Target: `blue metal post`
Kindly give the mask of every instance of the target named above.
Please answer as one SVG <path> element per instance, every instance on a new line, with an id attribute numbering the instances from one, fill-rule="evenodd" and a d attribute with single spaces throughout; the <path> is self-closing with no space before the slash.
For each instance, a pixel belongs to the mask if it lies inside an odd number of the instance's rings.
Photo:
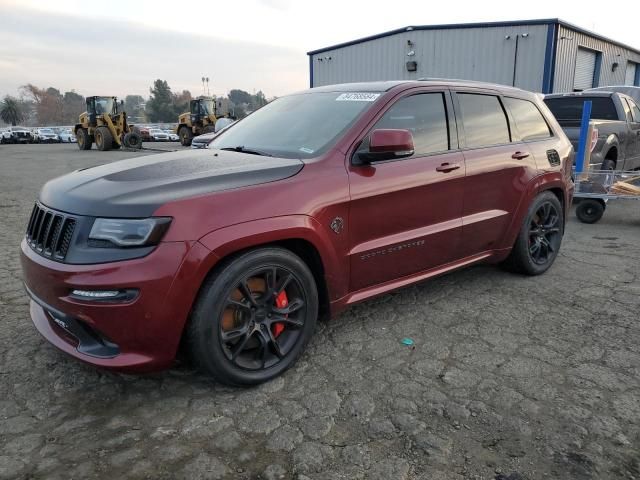
<path id="1" fill-rule="evenodd" d="M 584 101 L 578 146 L 578 149 L 576 161 L 576 172 L 579 173 L 583 172 L 585 167 L 584 163 L 588 141 L 590 143 L 591 138 L 588 138 L 589 125 L 592 107 L 592 101 Z"/>

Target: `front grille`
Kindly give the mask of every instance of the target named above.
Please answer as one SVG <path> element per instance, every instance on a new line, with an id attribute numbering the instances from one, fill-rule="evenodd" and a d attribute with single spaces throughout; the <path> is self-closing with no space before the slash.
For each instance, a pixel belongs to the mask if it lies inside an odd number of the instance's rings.
<path id="1" fill-rule="evenodd" d="M 26 241 L 34 251 L 45 257 L 60 261 L 63 261 L 68 251 L 76 224 L 76 219 L 63 213 L 48 209 L 37 203 L 36 203 L 33 209 L 28 225 L 26 233 Z"/>

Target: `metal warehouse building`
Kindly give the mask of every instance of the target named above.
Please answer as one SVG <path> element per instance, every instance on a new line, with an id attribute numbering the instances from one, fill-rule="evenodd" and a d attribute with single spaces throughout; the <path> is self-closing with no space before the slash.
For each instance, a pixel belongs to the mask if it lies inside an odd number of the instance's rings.
<path id="1" fill-rule="evenodd" d="M 557 19 L 425 26 L 411 26 L 309 52 L 310 87 L 349 82 L 439 77 L 485 81 L 519 87 L 528 90 L 546 93 L 571 91 L 606 85 L 640 85 L 640 51 Z"/>

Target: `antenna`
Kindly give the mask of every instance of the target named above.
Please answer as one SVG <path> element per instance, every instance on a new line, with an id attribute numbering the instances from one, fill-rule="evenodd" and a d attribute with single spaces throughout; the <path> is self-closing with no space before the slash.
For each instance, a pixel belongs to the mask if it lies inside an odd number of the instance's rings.
<path id="1" fill-rule="evenodd" d="M 206 77 L 207 91 L 207 96 L 210 96 L 209 83 L 209 77 Z"/>

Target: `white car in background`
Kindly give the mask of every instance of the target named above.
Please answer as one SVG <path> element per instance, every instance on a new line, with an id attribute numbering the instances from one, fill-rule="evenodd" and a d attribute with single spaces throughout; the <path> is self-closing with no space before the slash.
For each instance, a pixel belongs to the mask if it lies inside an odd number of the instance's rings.
<path id="1" fill-rule="evenodd" d="M 61 142 L 66 143 L 75 143 L 76 141 L 76 137 L 71 130 L 62 130 L 58 135 Z"/>
<path id="2" fill-rule="evenodd" d="M 168 135 L 169 139 L 169 141 L 178 141 L 179 139 L 178 135 L 172 130 L 164 130 L 164 132 Z"/>
<path id="3" fill-rule="evenodd" d="M 158 128 L 153 128 L 149 130 L 149 135 L 151 140 L 154 141 L 169 141 L 169 136 L 162 130 Z"/>
<path id="4" fill-rule="evenodd" d="M 52 128 L 40 128 L 36 130 L 37 138 L 38 143 L 60 143 L 60 139 L 56 133 Z"/>
<path id="5" fill-rule="evenodd" d="M 12 143 L 12 139 L 10 130 L 5 128 L 4 129 L 0 129 L 0 142 L 1 144 L 5 144 Z"/>

